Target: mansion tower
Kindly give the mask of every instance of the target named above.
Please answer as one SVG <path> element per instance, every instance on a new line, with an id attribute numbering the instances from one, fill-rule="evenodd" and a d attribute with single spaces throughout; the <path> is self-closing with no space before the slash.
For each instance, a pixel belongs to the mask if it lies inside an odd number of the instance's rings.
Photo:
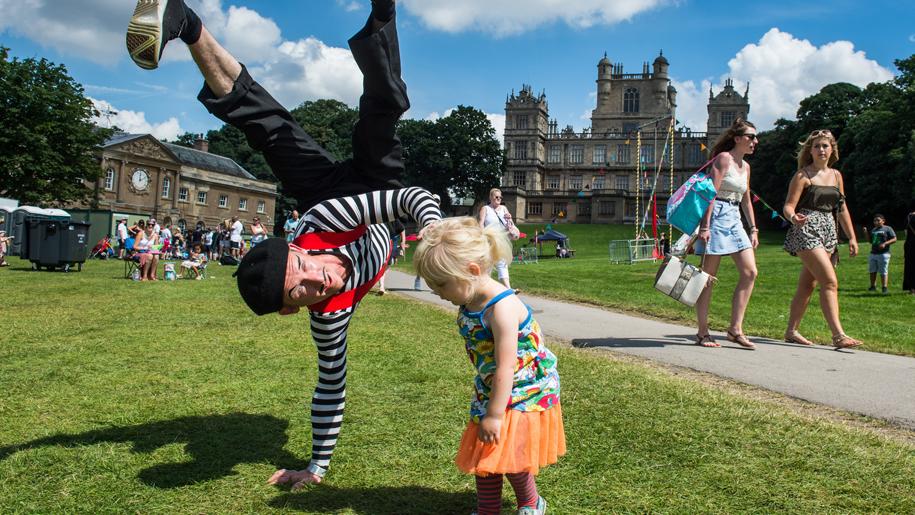
<path id="1" fill-rule="evenodd" d="M 670 121 L 676 119 L 677 91 L 670 83 L 668 60 L 661 54 L 650 64 L 644 62 L 640 73 L 624 73 L 622 63 L 612 63 L 605 55 L 597 64 L 597 88 L 596 105 L 591 114 L 591 126 L 577 133 L 570 125 L 560 130 L 556 121 L 550 119 L 545 93 L 535 95 L 529 85 L 524 85 L 518 94 L 513 91 L 506 99 L 504 145 L 507 156 L 507 166 L 502 182 L 503 200 L 518 221 L 533 223 L 556 220 L 583 223 L 631 223 L 638 219 L 636 205 L 642 214 L 654 181 L 654 173 L 663 158 L 662 173 L 658 181 L 658 210 L 663 216 L 670 187 L 670 163 L 663 155 Z M 728 79 L 722 91 L 716 95 L 709 89 L 707 132 L 693 132 L 688 129 L 676 129 L 673 140 L 674 188 L 679 187 L 696 168 L 702 165 L 715 141 L 738 117 L 746 119 L 749 112 L 748 89 L 742 95 L 734 90 L 732 79 Z M 637 158 L 637 135 L 641 131 L 641 156 Z M 640 159 L 643 171 L 640 175 L 635 168 Z"/>

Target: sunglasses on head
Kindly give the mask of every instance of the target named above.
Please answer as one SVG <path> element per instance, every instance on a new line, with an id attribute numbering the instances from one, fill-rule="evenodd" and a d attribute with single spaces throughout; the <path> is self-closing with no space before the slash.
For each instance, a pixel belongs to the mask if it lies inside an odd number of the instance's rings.
<path id="1" fill-rule="evenodd" d="M 830 130 L 826 129 L 822 130 L 816 130 L 810 133 L 810 137 L 827 136 L 832 137 L 832 134 Z"/>

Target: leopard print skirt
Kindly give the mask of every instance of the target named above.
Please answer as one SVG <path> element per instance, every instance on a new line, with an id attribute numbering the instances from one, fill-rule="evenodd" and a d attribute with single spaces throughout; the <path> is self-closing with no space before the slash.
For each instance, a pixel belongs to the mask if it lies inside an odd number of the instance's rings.
<path id="1" fill-rule="evenodd" d="M 824 248 L 830 256 L 835 250 L 838 244 L 836 223 L 832 212 L 826 212 L 802 209 L 797 213 L 807 215 L 807 221 L 802 225 L 792 225 L 787 233 L 784 245 L 784 249 L 795 257 L 799 251 L 811 250 L 817 248 Z"/>

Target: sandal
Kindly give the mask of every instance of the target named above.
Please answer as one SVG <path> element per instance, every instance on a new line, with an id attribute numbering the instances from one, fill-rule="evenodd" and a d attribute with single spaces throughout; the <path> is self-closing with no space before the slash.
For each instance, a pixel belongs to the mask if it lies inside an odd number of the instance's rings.
<path id="1" fill-rule="evenodd" d="M 863 342 L 854 339 L 845 334 L 840 334 L 833 337 L 832 341 L 833 345 L 836 349 L 841 349 L 852 348 L 857 347 L 863 345 Z"/>
<path id="2" fill-rule="evenodd" d="M 745 348 L 752 350 L 756 350 L 756 345 L 749 341 L 744 334 L 736 334 L 729 331 L 727 333 L 727 340 L 731 342 L 736 343 Z"/>
<path id="3" fill-rule="evenodd" d="M 712 348 L 713 347 L 720 347 L 720 345 L 712 338 L 710 334 L 708 334 L 701 336 L 697 334 L 696 339 L 695 345 Z"/>
<path id="4" fill-rule="evenodd" d="M 814 343 L 807 339 L 796 330 L 785 334 L 784 339 L 785 342 L 798 344 L 808 346 L 814 345 Z"/>

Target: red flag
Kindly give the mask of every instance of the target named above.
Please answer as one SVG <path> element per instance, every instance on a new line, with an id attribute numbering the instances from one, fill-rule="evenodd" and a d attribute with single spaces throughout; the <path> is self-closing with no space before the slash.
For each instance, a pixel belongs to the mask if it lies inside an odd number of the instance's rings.
<path id="1" fill-rule="evenodd" d="M 653 258 L 658 259 L 661 257 L 661 253 L 658 247 L 658 228 L 657 205 L 657 196 L 653 194 L 652 201 L 652 235 L 655 242 L 653 250 Z"/>
<path id="2" fill-rule="evenodd" d="M 755 194 L 753 194 L 752 197 L 752 202 L 757 203 L 755 202 L 759 202 L 760 198 Z"/>

